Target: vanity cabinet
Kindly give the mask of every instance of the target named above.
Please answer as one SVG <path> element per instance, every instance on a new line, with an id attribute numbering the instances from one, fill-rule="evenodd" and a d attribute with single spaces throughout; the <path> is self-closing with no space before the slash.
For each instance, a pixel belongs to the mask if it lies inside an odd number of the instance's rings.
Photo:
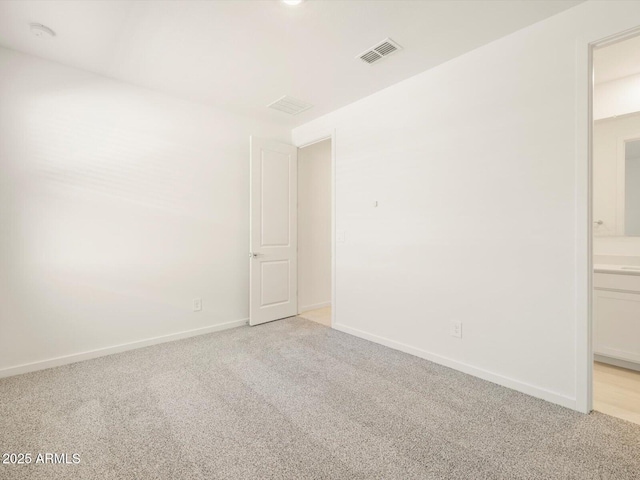
<path id="1" fill-rule="evenodd" d="M 593 325 L 594 353 L 599 356 L 640 364 L 640 276 L 636 275 L 596 274 L 594 276 Z"/>

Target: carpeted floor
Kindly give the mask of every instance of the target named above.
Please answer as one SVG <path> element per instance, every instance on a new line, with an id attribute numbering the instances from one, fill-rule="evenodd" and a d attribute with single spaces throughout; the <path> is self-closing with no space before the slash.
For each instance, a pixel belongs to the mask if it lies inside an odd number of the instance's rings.
<path id="1" fill-rule="evenodd" d="M 640 479 L 640 426 L 600 414 L 582 415 L 429 362 L 330 329 L 303 319 L 295 318 L 255 327 L 244 327 L 11 378 L 0 380 L 0 452 L 61 453 L 80 453 L 81 464 L 0 465 L 0 479 L 101 479 L 464 479 Z"/>

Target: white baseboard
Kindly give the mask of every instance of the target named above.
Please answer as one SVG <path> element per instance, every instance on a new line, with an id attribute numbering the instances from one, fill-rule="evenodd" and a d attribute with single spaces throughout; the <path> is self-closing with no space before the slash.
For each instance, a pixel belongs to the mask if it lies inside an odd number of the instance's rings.
<path id="1" fill-rule="evenodd" d="M 640 363 L 634 362 L 627 360 L 613 357 L 605 355 L 595 354 L 593 355 L 596 362 L 604 363 L 636 371 L 640 371 Z"/>
<path id="2" fill-rule="evenodd" d="M 331 306 L 331 301 L 327 301 L 327 302 L 318 303 L 310 305 L 305 306 L 301 306 L 299 309 L 299 313 L 301 313 L 305 312 L 322 308 L 329 307 Z"/>
<path id="3" fill-rule="evenodd" d="M 247 324 L 248 318 L 219 324 L 175 333 L 132 342 L 64 356 L 36 362 L 0 369 L 0 378 L 8 377 L 78 362 L 144 347 L 173 341 L 191 337 L 220 331 L 242 326 Z"/>
<path id="4" fill-rule="evenodd" d="M 436 354 L 389 339 L 340 324 L 334 324 L 333 328 L 343 332 L 410 354 L 488 381 L 571 409 L 577 410 L 577 403 L 575 399 L 498 374 L 446 357 Z"/>
<path id="5" fill-rule="evenodd" d="M 594 348 L 594 354 L 619 360 L 630 362 L 640 363 L 640 354 L 633 352 L 625 351 L 607 347 L 603 347 L 599 345 Z"/>

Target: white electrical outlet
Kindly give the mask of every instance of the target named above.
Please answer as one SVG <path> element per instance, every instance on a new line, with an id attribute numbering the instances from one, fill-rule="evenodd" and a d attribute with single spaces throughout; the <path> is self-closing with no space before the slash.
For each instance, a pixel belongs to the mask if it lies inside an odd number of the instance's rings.
<path id="1" fill-rule="evenodd" d="M 341 231 L 339 230 L 337 231 L 336 232 L 336 242 L 339 243 L 344 243 L 346 240 L 346 236 L 345 231 Z"/>
<path id="2" fill-rule="evenodd" d="M 194 312 L 201 311 L 202 309 L 202 299 L 200 298 L 195 298 L 193 301 L 193 310 Z"/>
<path id="3" fill-rule="evenodd" d="M 458 321 L 452 321 L 451 324 L 451 336 L 459 338 L 462 338 L 462 323 Z"/>

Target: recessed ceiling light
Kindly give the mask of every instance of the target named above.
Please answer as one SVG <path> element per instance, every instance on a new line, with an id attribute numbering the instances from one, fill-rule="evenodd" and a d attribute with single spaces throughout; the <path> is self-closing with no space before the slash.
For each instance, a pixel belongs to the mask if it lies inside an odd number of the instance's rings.
<path id="1" fill-rule="evenodd" d="M 55 37 L 55 32 L 47 26 L 37 23 L 31 23 L 30 28 L 31 32 L 36 36 L 42 38 L 48 38 Z"/>
<path id="2" fill-rule="evenodd" d="M 305 0 L 280 0 L 285 4 L 291 6 L 295 6 L 300 4 Z"/>

